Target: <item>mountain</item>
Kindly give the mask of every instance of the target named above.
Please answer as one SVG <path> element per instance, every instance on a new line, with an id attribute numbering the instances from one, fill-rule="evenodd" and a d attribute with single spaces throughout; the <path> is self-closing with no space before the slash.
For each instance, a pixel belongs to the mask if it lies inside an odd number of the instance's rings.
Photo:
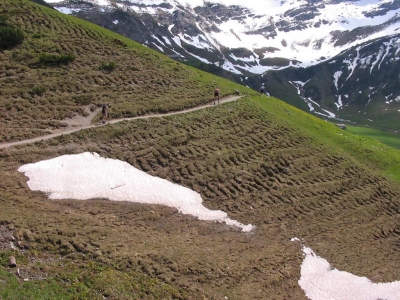
<path id="1" fill-rule="evenodd" d="M 306 67 L 324 61 L 357 44 L 384 36 L 395 34 L 400 26 L 398 13 L 400 8 L 400 1 L 384 1 L 375 3 L 370 1 L 277 1 L 273 0 L 255 1 L 231 0 L 208 1 L 190 0 L 140 1 L 134 0 L 125 1 L 103 0 L 82 1 L 70 0 L 48 0 L 53 6 L 61 11 L 83 18 L 88 19 L 167 54 L 178 54 L 188 58 L 195 57 L 207 63 L 215 64 L 237 74 L 244 74 L 248 72 L 261 75 L 270 70 L 283 69 L 289 66 Z"/>
<path id="2" fill-rule="evenodd" d="M 257 90 L 264 82 L 270 93 L 298 107 L 324 117 L 396 129 L 400 128 L 395 121 L 397 117 L 393 105 L 388 106 L 386 102 L 393 102 L 400 94 L 391 88 L 397 85 L 397 76 L 392 76 L 395 67 L 386 55 L 381 58 L 386 61 L 375 66 L 373 78 L 379 72 L 379 84 L 370 78 L 360 85 L 349 84 L 354 80 L 368 79 L 366 68 L 364 76 L 354 71 L 344 86 L 333 87 L 327 82 L 334 82 L 338 72 L 347 73 L 342 68 L 358 70 L 373 62 L 375 56 L 379 61 L 381 51 L 385 51 L 388 38 L 393 38 L 393 43 L 388 46 L 396 54 L 396 36 L 400 27 L 400 0 L 390 1 L 277 1 L 273 0 L 257 1 L 231 0 L 206 1 L 194 0 L 121 1 L 109 0 L 47 0 L 50 4 L 60 11 L 88 20 L 137 41 L 146 46 L 199 68 L 234 80 Z M 310 69 L 315 74 L 324 69 L 324 84 L 311 88 L 313 80 L 306 84 L 305 96 L 300 95 L 294 81 L 306 83 L 312 78 L 303 69 Z M 360 67 L 356 67 L 357 61 L 351 58 L 359 50 L 367 47 L 372 60 L 360 62 Z M 349 53 L 352 65 L 332 66 L 337 57 L 343 57 Z M 292 83 L 286 80 L 282 86 L 271 76 L 277 76 L 280 81 L 289 75 Z M 374 112 L 370 115 L 362 109 L 366 103 L 365 99 L 369 99 L 367 111 Z M 380 107 L 378 116 L 374 106 Z M 368 87 L 376 88 L 373 93 Z M 358 90 L 351 90 L 356 85 Z"/>
<path id="3" fill-rule="evenodd" d="M 399 66 L 400 36 L 393 36 L 381 38 L 367 43 L 363 43 L 350 49 L 323 63 L 306 68 L 288 69 L 276 72 L 271 72 L 264 78 L 270 83 L 273 93 L 285 97 L 282 92 L 286 89 L 296 90 L 296 94 L 309 106 L 309 110 L 328 118 L 334 118 L 364 124 L 376 126 L 383 128 L 400 129 L 397 121 L 400 108 L 400 93 L 399 89 L 400 81 L 398 74 Z M 294 97 L 286 97 L 286 99 L 293 99 L 299 101 Z"/>
<path id="4" fill-rule="evenodd" d="M 398 281 L 400 265 L 400 152 L 371 139 L 362 138 L 302 111 L 274 97 L 266 97 L 247 87 L 185 65 L 127 38 L 93 24 L 26 0 L 2 0 L 0 4 L 0 93 L 1 115 L 0 184 L 0 299 L 280 299 L 306 299 L 307 279 L 301 273 L 315 270 L 302 262 L 311 256 L 320 268 L 311 276 L 342 274 L 377 283 Z M 165 205 L 112 201 L 114 193 L 129 201 L 132 192 L 118 179 L 125 178 L 141 186 L 142 174 L 132 177 L 130 171 L 134 167 L 147 174 L 191 190 L 201 196 L 201 205 L 210 210 L 226 212 L 230 219 L 256 226 L 249 233 L 220 222 L 202 220 Z M 69 199 L 53 199 L 43 184 L 44 193 L 34 189 L 27 175 L 18 171 L 21 166 L 49 160 L 49 165 L 72 175 L 60 181 L 48 175 L 41 176 L 43 182 L 54 182 L 57 188 L 69 192 L 77 191 L 75 167 L 86 177 L 78 183 L 90 182 L 90 200 L 78 200 L 72 192 Z M 213 87 L 220 86 L 223 99 L 238 90 L 242 97 L 238 100 L 180 114 L 168 114 L 212 103 Z M 69 155 L 85 154 L 99 157 L 105 164 L 88 167 Z M 99 125 L 103 103 L 109 103 L 110 124 Z M 72 167 L 63 160 L 51 160 L 66 154 L 77 166 Z M 9 141 L 25 141 L 33 136 L 37 139 L 28 143 L 10 146 Z M 89 127 L 79 125 L 81 120 L 93 120 Z M 18 34 L 4 44 L 10 32 Z M 40 138 L 52 133 L 59 134 L 50 139 Z M 377 299 L 390 299 L 383 294 L 375 294 Z M 144 189 L 142 199 L 151 196 Z M 322 283 L 323 288 L 337 289 Z M 110 161 L 118 162 L 118 170 Z M 9 263 L 13 256 L 17 265 Z M 151 189 L 161 189 L 157 183 Z"/>

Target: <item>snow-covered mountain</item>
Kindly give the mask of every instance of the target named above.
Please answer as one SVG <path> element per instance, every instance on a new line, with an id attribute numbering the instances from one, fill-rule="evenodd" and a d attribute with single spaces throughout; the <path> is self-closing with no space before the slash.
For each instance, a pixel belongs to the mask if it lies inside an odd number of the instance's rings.
<path id="1" fill-rule="evenodd" d="M 268 72 L 262 80 L 267 81 L 273 94 L 279 95 L 280 99 L 286 99 L 294 105 L 324 117 L 340 119 L 377 126 L 385 128 L 400 129 L 400 125 L 398 121 L 400 110 L 400 36 L 390 36 L 357 45 L 327 61 L 307 68 L 288 68 L 284 70 Z M 294 92 L 299 97 L 293 97 Z"/>
<path id="2" fill-rule="evenodd" d="M 397 37 L 400 33 L 400 0 L 366 0 L 354 1 L 332 0 L 260 0 L 254 1 L 240 0 L 44 0 L 60 11 L 85 19 L 135 40 L 167 55 L 190 62 L 206 70 L 221 68 L 230 72 L 235 80 L 254 88 L 265 82 L 268 90 L 285 101 L 312 112 L 332 117 L 353 119 L 345 108 L 358 106 L 369 98 L 368 104 L 378 100 L 381 105 L 399 98 L 400 93 L 388 88 L 398 83 L 398 77 L 393 69 L 390 77 L 383 75 L 392 64 L 397 65 L 398 46 Z M 385 81 L 365 87 L 357 93 L 352 89 L 361 78 L 365 84 L 370 78 L 380 78 Z M 371 120 L 366 117 L 358 120 Z"/>
<path id="3" fill-rule="evenodd" d="M 400 0 L 385 0 L 381 1 L 365 0 L 357 1 L 323 0 L 296 1 L 292 0 L 213 0 L 209 2 L 200 0 L 46 0 L 60 11 L 88 19 L 131 37 L 140 42 L 167 54 L 177 54 L 187 57 L 194 57 L 206 63 L 212 63 L 238 74 L 244 74 L 248 71 L 254 74 L 263 74 L 270 69 L 281 69 L 289 66 L 306 67 L 328 59 L 353 46 L 362 42 L 398 33 L 400 26 Z"/>

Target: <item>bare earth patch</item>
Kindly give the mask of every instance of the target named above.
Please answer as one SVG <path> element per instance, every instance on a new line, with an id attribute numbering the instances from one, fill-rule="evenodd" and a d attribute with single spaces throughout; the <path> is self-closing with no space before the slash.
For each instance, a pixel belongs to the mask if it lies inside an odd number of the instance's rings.
<path id="1" fill-rule="evenodd" d="M 93 124 L 92 123 L 93 119 L 100 113 L 101 109 L 102 108 L 97 108 L 92 111 L 91 110 L 91 105 L 89 105 L 84 107 L 84 111 L 83 115 L 77 115 L 72 118 L 63 120 L 61 121 L 68 124 L 68 128 L 79 127 L 86 128 Z"/>

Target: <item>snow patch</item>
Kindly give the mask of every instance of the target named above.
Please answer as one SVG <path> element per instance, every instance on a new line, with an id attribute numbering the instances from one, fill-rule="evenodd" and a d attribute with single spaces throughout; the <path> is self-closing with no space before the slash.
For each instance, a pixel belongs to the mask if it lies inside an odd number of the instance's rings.
<path id="1" fill-rule="evenodd" d="M 25 173 L 29 179 L 27 183 L 30 189 L 47 193 L 50 199 L 69 199 L 86 200 L 96 198 L 105 198 L 116 201 L 125 201 L 149 204 L 159 204 L 178 209 L 179 213 L 192 215 L 202 220 L 224 222 L 229 225 L 239 227 L 245 232 L 250 231 L 255 227 L 251 224 L 245 225 L 235 220 L 228 218 L 227 213 L 220 210 L 210 210 L 203 206 L 201 195 L 192 190 L 157 177 L 152 176 L 120 160 L 105 158 L 96 153 L 85 152 L 81 154 L 65 155 L 51 159 L 21 166 L 17 171 Z"/>
<path id="2" fill-rule="evenodd" d="M 298 282 L 300 286 L 304 291 L 306 296 L 311 300 L 332 299 L 370 300 L 382 299 L 393 300 L 399 299 L 400 291 L 400 281 L 388 283 L 374 283 L 365 277 L 360 277 L 344 271 L 333 269 L 327 260 L 316 255 L 313 250 L 307 247 L 303 247 L 303 252 L 305 256 L 301 266 L 301 276 Z"/>

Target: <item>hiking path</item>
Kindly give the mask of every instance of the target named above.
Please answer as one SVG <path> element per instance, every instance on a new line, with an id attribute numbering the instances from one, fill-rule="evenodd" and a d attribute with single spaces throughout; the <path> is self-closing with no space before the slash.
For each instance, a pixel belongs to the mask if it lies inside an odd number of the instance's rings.
<path id="1" fill-rule="evenodd" d="M 109 124 L 113 124 L 124 121 L 128 121 L 140 119 L 145 119 L 157 117 L 162 117 L 181 114 L 187 113 L 195 111 L 209 107 L 213 107 L 217 105 L 238 100 L 242 96 L 235 95 L 231 95 L 221 99 L 220 102 L 214 105 L 214 101 L 201 105 L 183 110 L 177 111 L 161 114 L 148 114 L 146 115 L 128 118 L 112 119 L 108 120 L 106 124 L 98 123 L 92 125 L 92 121 L 100 112 L 102 108 L 98 108 L 86 116 L 76 116 L 72 118 L 67 120 L 62 120 L 69 125 L 64 128 L 52 130 L 52 133 L 37 137 L 13 142 L 1 143 L 0 145 L 0 149 L 4 149 L 15 146 L 20 145 L 29 144 L 50 139 L 56 137 L 63 135 L 70 134 L 82 130 L 90 128 L 94 128 L 105 125 Z"/>

